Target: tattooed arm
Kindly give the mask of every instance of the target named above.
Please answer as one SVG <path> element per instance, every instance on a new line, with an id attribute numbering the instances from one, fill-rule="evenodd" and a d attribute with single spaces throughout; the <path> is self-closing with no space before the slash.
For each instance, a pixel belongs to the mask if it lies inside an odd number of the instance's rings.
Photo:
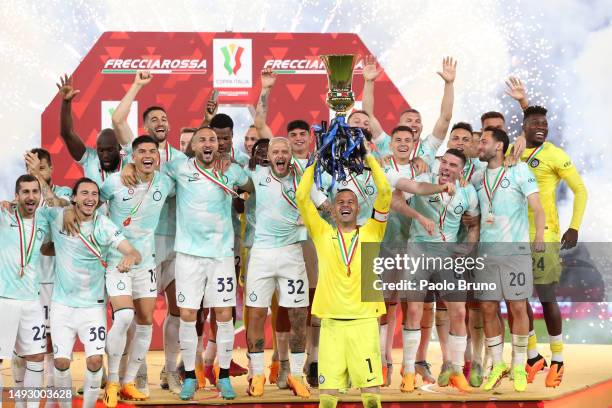
<path id="1" fill-rule="evenodd" d="M 254 125 L 257 131 L 258 139 L 269 139 L 273 137 L 272 132 L 266 122 L 267 118 L 269 98 L 270 91 L 274 84 L 276 79 L 276 74 L 270 69 L 264 69 L 261 74 L 262 89 L 258 101 L 256 108 L 256 112 L 254 120 Z"/>

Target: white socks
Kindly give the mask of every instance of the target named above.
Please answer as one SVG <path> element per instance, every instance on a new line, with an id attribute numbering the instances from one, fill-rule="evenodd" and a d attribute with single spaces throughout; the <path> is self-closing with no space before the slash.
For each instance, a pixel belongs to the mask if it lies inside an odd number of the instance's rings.
<path id="1" fill-rule="evenodd" d="M 44 361 L 36 362 L 30 361 L 26 361 L 26 370 L 23 383 L 24 388 L 40 388 L 43 386 L 44 376 Z M 27 402 L 26 406 L 29 408 L 35 408 L 39 406 L 39 399 L 33 398 Z"/>
<path id="2" fill-rule="evenodd" d="M 167 313 L 163 326 L 163 336 L 165 360 L 165 366 L 166 372 L 176 372 L 178 356 L 180 352 L 179 333 L 180 320 L 179 316 L 175 316 Z"/>
<path id="3" fill-rule="evenodd" d="M 250 358 L 250 362 L 252 369 L 252 374 L 255 375 L 263 375 L 264 373 L 264 353 L 262 352 L 250 352 L 249 354 Z"/>
<path id="4" fill-rule="evenodd" d="M 63 371 L 56 368 L 54 368 L 54 383 L 56 388 L 65 388 L 67 389 L 72 387 L 72 381 L 70 372 L 69 368 Z M 72 408 L 72 402 L 66 400 L 59 403 L 61 408 Z"/>
<path id="5" fill-rule="evenodd" d="M 142 325 L 136 324 L 136 326 L 127 368 L 123 381 L 126 383 L 130 383 L 134 382 L 138 371 L 145 360 L 151 341 L 152 335 L 152 325 Z"/>
<path id="6" fill-rule="evenodd" d="M 490 352 L 493 364 L 502 363 L 503 361 L 503 341 L 502 334 L 494 337 L 488 338 L 488 336 L 485 340 L 487 347 Z"/>
<path id="7" fill-rule="evenodd" d="M 229 369 L 232 358 L 233 347 L 234 343 L 234 330 L 233 321 L 231 320 L 225 322 L 217 321 L 217 334 L 216 338 L 217 342 L 217 352 L 219 367 L 225 369 Z"/>
<path id="8" fill-rule="evenodd" d="M 449 352 L 448 342 L 449 340 L 450 320 L 448 310 L 444 308 L 436 308 L 435 313 L 435 317 L 436 331 L 439 341 L 443 359 L 443 362 L 448 362 L 451 358 Z"/>
<path id="9" fill-rule="evenodd" d="M 186 322 L 181 319 L 180 322 L 179 333 L 180 349 L 185 368 L 185 371 L 195 371 L 195 358 L 197 346 L 197 339 L 196 322 Z"/>
<path id="10" fill-rule="evenodd" d="M 404 328 L 402 332 L 403 342 L 404 369 L 404 373 L 415 373 L 415 366 L 416 356 L 418 348 L 421 335 L 421 330 L 417 329 L 413 330 Z"/>
<path id="11" fill-rule="evenodd" d="M 291 373 L 293 377 L 297 378 L 301 378 L 303 371 L 304 364 L 305 360 L 305 356 L 306 356 L 304 352 L 299 352 L 297 353 L 291 352 L 289 357 Z"/>
<path id="12" fill-rule="evenodd" d="M 467 336 L 456 336 L 449 333 L 449 342 L 448 346 L 449 348 L 450 360 L 452 363 L 453 368 L 455 372 L 462 372 L 463 367 L 464 363 L 464 354 L 466 350 L 467 344 Z"/>
<path id="13" fill-rule="evenodd" d="M 106 349 L 108 357 L 108 381 L 118 383 L 119 381 L 119 367 L 125 348 L 128 330 L 132 322 L 134 315 L 134 310 L 126 308 L 115 312 L 112 326 L 108 333 L 106 343 Z"/>
<path id="14" fill-rule="evenodd" d="M 85 377 L 83 388 L 83 408 L 94 408 L 96 404 L 99 395 L 102 378 L 103 369 L 101 368 L 93 373 L 86 368 Z"/>
<path id="15" fill-rule="evenodd" d="M 512 334 L 513 358 L 513 366 L 524 367 L 527 361 L 527 353 L 528 335 L 518 335 Z"/>

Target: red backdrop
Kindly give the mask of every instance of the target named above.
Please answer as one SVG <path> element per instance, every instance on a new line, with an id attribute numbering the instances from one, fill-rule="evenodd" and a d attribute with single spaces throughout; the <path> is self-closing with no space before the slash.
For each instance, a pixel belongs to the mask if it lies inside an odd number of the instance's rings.
<path id="1" fill-rule="evenodd" d="M 137 68 L 150 68 L 155 78 L 137 95 L 139 134 L 142 130 L 141 112 L 149 105 L 161 105 L 166 109 L 172 126 L 169 141 L 178 147 L 179 128 L 185 126 L 194 127 L 200 123 L 206 102 L 213 87 L 220 90 L 219 103 L 255 107 L 261 89 L 259 73 L 263 67 L 273 68 L 279 75 L 270 99 L 268 122 L 275 136 L 284 134 L 287 121 L 299 118 L 315 123 L 329 119 L 329 111 L 326 105 L 327 79 L 318 55 L 345 53 L 358 55 L 353 84 L 356 100 L 361 101 L 363 84 L 361 73 L 363 58 L 370 52 L 356 34 L 279 33 L 107 32 L 102 35 L 72 74 L 75 88 L 81 91 L 73 102 L 74 127 L 78 134 L 85 139 L 85 144 L 94 148 L 97 135 L 105 122 L 108 127 L 110 115 L 104 101 L 119 101 L 130 86 Z M 59 135 L 60 100 L 57 94 L 42 114 L 42 144 L 54 157 L 54 180 L 56 184 L 70 186 L 82 175 L 82 171 L 70 157 Z M 398 114 L 409 105 L 383 71 L 376 84 L 378 117 L 384 128 L 390 129 L 397 124 Z M 154 335 L 152 349 L 161 349 L 161 326 L 165 313 L 164 302 L 160 296 L 154 318 Z M 244 346 L 244 335 L 237 337 L 237 345 Z"/>

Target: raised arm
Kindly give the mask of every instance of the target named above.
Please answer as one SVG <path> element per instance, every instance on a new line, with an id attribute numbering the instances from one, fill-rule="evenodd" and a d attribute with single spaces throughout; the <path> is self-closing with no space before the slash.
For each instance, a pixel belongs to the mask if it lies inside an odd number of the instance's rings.
<path id="1" fill-rule="evenodd" d="M 506 83 L 507 88 L 505 92 L 509 96 L 518 102 L 523 112 L 529 105 L 529 104 L 525 87 L 519 78 L 510 76 Z M 520 160 L 520 158 L 526 147 L 526 140 L 524 130 L 515 140 L 512 148 L 509 154 L 516 161 Z"/>
<path id="2" fill-rule="evenodd" d="M 115 130 L 117 139 L 120 145 L 125 146 L 129 144 L 135 138 L 127 122 L 127 120 L 131 106 L 141 88 L 147 84 L 152 80 L 152 75 L 147 71 L 137 71 L 135 78 L 133 83 L 124 96 L 115 110 L 112 115 L 112 121 L 113 129 Z"/>
<path id="3" fill-rule="evenodd" d="M 36 177 L 39 182 L 41 190 L 41 193 L 46 204 L 50 207 L 64 207 L 70 205 L 68 201 L 55 195 L 53 191 L 45 179 L 40 172 L 40 160 L 37 154 L 28 151 L 24 156 L 28 173 L 33 176 Z"/>
<path id="4" fill-rule="evenodd" d="M 372 55 L 368 55 L 365 61 L 365 65 L 363 71 L 364 82 L 362 106 L 363 110 L 368 114 L 373 141 L 376 141 L 383 133 L 383 129 L 374 114 L 374 83 L 382 71 L 377 65 L 376 59 Z"/>
<path id="5" fill-rule="evenodd" d="M 404 193 L 397 189 L 393 191 L 391 206 L 391 209 L 405 217 L 414 219 L 422 225 L 429 235 L 433 234 L 435 227 L 434 221 L 424 216 L 413 208 L 409 206 L 404 197 Z"/>
<path id="6" fill-rule="evenodd" d="M 61 96 L 62 100 L 60 116 L 60 134 L 72 158 L 76 161 L 80 161 L 86 151 L 86 147 L 81 138 L 76 133 L 73 127 L 72 108 L 71 104 L 73 99 L 80 91 L 73 88 L 72 76 L 63 75 L 65 76 L 60 78 L 60 84 L 56 84 L 59 90 L 59 95 Z"/>
<path id="7" fill-rule="evenodd" d="M 307 228 L 311 237 L 315 237 L 322 232 L 326 224 L 319 214 L 315 205 L 311 199 L 311 192 L 314 182 L 314 175 L 315 165 L 313 164 L 306 169 L 298 186 L 296 193 L 296 201 L 303 223 Z"/>
<path id="8" fill-rule="evenodd" d="M 437 120 L 432 132 L 433 136 L 441 140 L 445 139 L 451 121 L 454 101 L 454 82 L 456 75 L 456 70 L 457 62 L 451 57 L 444 57 L 442 71 L 438 71 L 437 73 L 444 81 L 444 91 L 441 106 L 440 116 Z"/>
<path id="9" fill-rule="evenodd" d="M 374 210 L 380 213 L 387 213 L 390 208 L 392 196 L 392 189 L 383 170 L 373 155 L 369 154 L 366 157 L 367 166 L 371 169 L 373 180 L 378 192 L 374 204 Z"/>
<path id="10" fill-rule="evenodd" d="M 261 71 L 261 81 L 262 87 L 259 99 L 258 99 L 254 121 L 254 125 L 257 131 L 258 137 L 260 139 L 269 139 L 273 137 L 272 132 L 267 123 L 267 118 L 270 92 L 276 80 L 276 74 L 269 68 L 268 68 Z"/>
<path id="11" fill-rule="evenodd" d="M 455 185 L 451 183 L 439 184 L 435 184 L 424 182 L 419 182 L 403 177 L 398 179 L 395 183 L 395 188 L 402 191 L 418 195 L 430 195 L 445 192 L 453 196 L 455 192 Z"/>

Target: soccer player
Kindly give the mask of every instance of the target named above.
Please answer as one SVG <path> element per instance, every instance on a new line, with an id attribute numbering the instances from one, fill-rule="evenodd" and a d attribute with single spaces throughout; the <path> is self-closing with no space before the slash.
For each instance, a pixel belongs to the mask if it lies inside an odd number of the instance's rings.
<path id="1" fill-rule="evenodd" d="M 338 225 L 335 229 L 322 219 L 310 197 L 314 179 L 314 166 L 308 167 L 297 190 L 296 200 L 303 221 L 315 245 L 319 261 L 319 280 L 311 312 L 322 319 L 319 359 L 320 407 L 336 407 L 338 390 L 347 388 L 349 376 L 353 386 L 361 389 L 364 407 L 380 406 L 379 386 L 383 383 L 377 318 L 385 312 L 384 302 L 361 302 L 361 243 L 366 242 L 379 242 L 383 239 L 391 198 L 391 188 L 382 170 L 372 155 L 368 155 L 366 159 L 378 190 L 373 215 L 364 225 L 358 226 L 357 220 L 359 209 L 357 195 L 350 189 L 341 190 L 335 195 L 334 212 Z"/>
<path id="2" fill-rule="evenodd" d="M 527 205 L 533 210 L 536 228 L 534 240 L 534 251 L 542 251 L 544 247 L 545 214 L 540 202 L 536 180 L 526 164 L 520 163 L 512 167 L 503 166 L 504 157 L 509 145 L 508 135 L 502 130 L 495 128 L 485 128 L 480 143 L 480 159 L 488 163 L 486 171 L 482 175 L 476 187 L 479 201 L 481 216 L 480 238 L 481 244 L 479 255 L 486 258 L 484 270 L 474 269 L 476 283 L 495 284 L 487 289 L 475 291 L 474 297 L 481 302 L 486 342 L 493 360 L 493 368 L 484 387 L 488 391 L 495 387 L 506 374 L 507 369 L 502 357 L 503 332 L 498 317 L 499 300 L 505 299 L 513 317 L 511 327 L 513 351 L 513 384 L 516 391 L 525 391 L 527 384 L 527 374 L 525 370 L 529 324 L 526 299 L 531 295 L 533 288 L 533 279 L 529 240 Z"/>
<path id="3" fill-rule="evenodd" d="M 181 391 L 181 385 L 176 370 L 179 351 L 178 333 L 179 329 L 179 309 L 176 303 L 175 276 L 175 262 L 176 254 L 173 250 L 176 230 L 176 201 L 174 197 L 169 197 L 160 216 L 155 235 L 156 277 L 158 292 L 164 292 L 167 306 L 167 314 L 164 320 L 163 329 L 165 363 L 160 376 L 161 387 L 177 394 Z M 150 106 L 144 110 L 142 117 L 144 130 L 159 143 L 159 165 L 162 166 L 175 160 L 186 158 L 180 150 L 174 148 L 167 140 L 170 129 L 170 124 L 165 110 L 159 106 Z M 132 103 L 141 89 L 152 81 L 153 76 L 147 71 L 138 71 L 132 84 L 113 113 L 112 122 L 119 141 L 123 146 L 130 145 L 135 138 L 127 122 L 130 109 Z M 147 367 L 144 361 L 136 378 L 136 388 L 148 396 Z M 131 184 L 136 184 L 137 180 L 132 180 Z"/>
<path id="4" fill-rule="evenodd" d="M 540 196 L 546 217 L 546 224 L 544 238 L 546 249 L 544 253 L 533 254 L 534 282 L 542 305 L 552 353 L 551 364 L 545 383 L 547 387 L 557 387 L 561 382 L 564 370 L 563 359 L 562 320 L 555 294 L 555 289 L 560 279 L 562 268 L 559 257 L 559 249 L 568 249 L 577 245 L 578 233 L 586 205 L 587 191 L 578 171 L 564 150 L 547 141 L 548 131 L 547 110 L 539 106 L 531 106 L 524 110 L 523 128 L 527 142 L 527 147 L 521 157 L 535 175 L 540 192 Z M 556 191 L 561 180 L 565 182 L 574 194 L 573 213 L 568 230 L 561 236 L 556 200 Z M 537 372 L 543 369 L 546 363 L 543 357 L 538 353 L 535 331 L 530 330 L 527 367 L 528 373 L 528 382 L 532 382 Z M 529 215 L 530 240 L 534 241 L 536 234 L 536 226 L 534 213 L 530 210 Z M 529 320 L 533 320 L 532 313 Z"/>
<path id="5" fill-rule="evenodd" d="M 278 287 L 278 305 L 288 309 L 288 316 L 291 326 L 289 341 L 291 352 L 289 356 L 291 374 L 287 376 L 287 387 L 300 397 L 306 398 L 311 395 L 302 381 L 302 373 L 305 357 L 305 344 L 308 297 L 308 282 L 301 243 L 306 239 L 306 229 L 299 225 L 299 212 L 294 198 L 299 176 L 291 165 L 292 157 L 289 140 L 285 138 L 272 138 L 269 143 L 268 154 L 269 167 L 258 167 L 249 173 L 255 189 L 256 213 L 255 235 L 250 255 L 246 284 L 247 304 L 249 314 L 247 335 L 250 361 L 253 370 L 248 392 L 252 396 L 262 396 L 265 379 L 263 355 L 264 337 L 264 327 L 268 308 L 271 304 L 273 294 Z"/>
<path id="6" fill-rule="evenodd" d="M 126 157 L 122 155 L 121 148 L 115 133 L 112 129 L 102 129 L 96 140 L 96 149 L 86 147 L 82 139 L 75 131 L 73 126 L 72 109 L 72 101 L 81 91 L 74 89 L 72 78 L 65 75 L 57 85 L 62 99 L 60 123 L 61 127 L 60 134 L 71 156 L 83 169 L 84 175 L 99 184 L 103 182 L 110 174 L 121 170 L 123 164 L 127 162 Z"/>
<path id="7" fill-rule="evenodd" d="M 456 75 L 456 61 L 449 57 L 444 57 L 441 71 L 436 72 L 444 81 L 444 91 L 441 104 L 440 115 L 437 120 L 431 134 L 421 140 L 421 134 L 423 127 L 420 113 L 416 110 L 411 108 L 401 113 L 398 125 L 408 126 L 413 130 L 415 145 L 410 159 L 421 157 L 428 166 L 432 166 L 437 151 L 445 139 L 451 121 L 454 101 L 454 82 Z M 382 71 L 376 67 L 376 60 L 372 57 L 368 57 L 363 71 L 364 81 L 363 109 L 368 114 L 373 140 L 377 146 L 381 155 L 388 155 L 390 139 L 383 131 L 381 126 L 374 114 L 374 82 Z"/>
<path id="8" fill-rule="evenodd" d="M 409 206 L 410 194 L 399 191 L 394 191 L 391 205 L 391 209 L 381 249 L 381 253 L 394 248 L 404 247 L 409 237 L 410 226 L 413 218 L 417 220 L 428 232 L 433 232 L 434 225 L 432 220 L 425 217 Z M 417 169 L 412 165 L 410 157 L 414 143 L 412 129 L 406 126 L 397 126 L 391 133 L 391 141 L 390 148 L 393 156 L 384 170 L 389 181 L 394 177 L 401 177 L 413 180 L 417 175 Z M 380 326 L 381 351 L 383 375 L 386 386 L 390 385 L 392 374 L 392 349 L 396 320 L 396 307 L 400 294 L 396 291 L 392 293 L 385 293 L 385 301 L 387 313 L 381 317 Z M 397 276 L 396 270 L 382 276 L 385 282 L 396 282 Z"/>
<path id="9" fill-rule="evenodd" d="M 138 184 L 129 187 L 122 184 L 120 174 L 112 174 L 101 187 L 101 196 L 109 205 L 110 218 L 132 244 L 137 248 L 144 260 L 139 266 L 126 273 L 117 272 L 115 266 L 120 259 L 120 254 L 116 250 L 111 250 L 108 260 L 109 267 L 106 275 L 106 285 L 113 311 L 113 324 L 108 334 L 107 346 L 109 377 L 105 391 L 105 403 L 109 406 L 116 406 L 118 392 L 126 400 L 144 400 L 148 397 L 136 388 L 134 382 L 141 363 L 145 360 L 152 336 L 152 324 L 157 294 L 157 286 L 155 272 L 155 239 L 154 235 L 166 197 L 174 191 L 174 183 L 169 177 L 155 170 L 159 154 L 157 141 L 150 136 L 145 135 L 137 138 L 132 142 L 132 155 Z M 136 325 L 127 367 L 120 391 L 119 374 L 119 367 L 126 343 L 127 332 L 135 317 Z"/>
<path id="10" fill-rule="evenodd" d="M 102 376 L 102 365 L 106 334 L 106 312 L 105 275 L 107 257 L 112 249 L 116 249 L 121 255 L 113 264 L 120 272 L 127 272 L 132 266 L 141 263 L 141 255 L 125 238 L 118 228 L 105 216 L 96 211 L 99 203 L 99 190 L 97 184 L 90 179 L 82 178 L 75 183 L 72 196 L 73 210 L 67 210 L 76 222 L 66 222 L 74 227 L 70 229 L 74 236 L 64 232 L 64 223 L 66 215 L 61 208 L 41 208 L 38 213 L 49 222 L 56 257 L 55 272 L 55 280 L 50 317 L 54 348 L 55 368 L 54 379 L 56 387 L 71 388 L 72 382 L 69 369 L 71 363 L 73 347 L 77 336 L 84 346 L 86 358 L 83 407 L 94 407 L 98 397 Z M 61 405 L 68 407 L 72 404 L 68 402 Z"/>
<path id="11" fill-rule="evenodd" d="M 177 303 L 180 308 L 180 320 L 179 337 L 182 356 L 185 366 L 185 379 L 179 397 L 184 400 L 192 399 L 198 384 L 195 375 L 195 358 L 197 346 L 196 317 L 203 297 L 203 307 L 215 308 L 217 328 L 216 340 L 220 371 L 217 386 L 224 399 L 232 399 L 236 396 L 229 379 L 229 369 L 233 350 L 234 334 L 232 311 L 236 301 L 236 282 L 234 266 L 234 236 L 231 221 L 231 204 L 235 185 L 246 191 L 251 191 L 248 175 L 234 162 L 222 175 L 215 170 L 214 163 L 218 156 L 219 144 L 214 130 L 206 127 L 198 129 L 191 144 L 196 155 L 194 159 L 178 159 L 165 165 L 163 169 L 176 183 L 177 210 L 176 259 L 176 281 Z"/>
<path id="12" fill-rule="evenodd" d="M 244 146 L 246 153 L 249 157 L 251 157 L 252 151 L 254 144 L 257 142 L 258 138 L 259 140 L 257 131 L 254 125 L 250 125 L 245 134 L 244 139 Z"/>
<path id="13" fill-rule="evenodd" d="M 247 165 L 249 160 L 249 156 L 241 150 L 235 150 L 233 146 L 233 132 L 234 122 L 229 115 L 221 113 L 215 114 L 210 122 L 210 126 L 217 135 L 219 146 L 219 154 L 224 155 L 229 155 L 232 160 L 234 160 L 243 167 Z"/>
<path id="14" fill-rule="evenodd" d="M 191 143 L 191 140 L 194 134 L 197 129 L 193 128 L 184 127 L 180 129 L 179 144 L 179 150 L 184 153 L 186 152 L 187 148 Z"/>
<path id="15" fill-rule="evenodd" d="M 479 215 L 478 200 L 474 187 L 468 183 L 464 188 L 459 184 L 467 158 L 459 149 L 449 149 L 440 160 L 439 170 L 437 174 L 428 173 L 418 176 L 415 180 L 441 184 L 452 183 L 457 190 L 453 197 L 440 194 L 425 196 L 416 196 L 412 205 L 421 214 L 437 221 L 432 235 L 418 223 L 412 223 L 409 240 L 416 251 L 424 250 L 426 255 L 443 256 L 455 255 L 458 248 L 452 244 L 458 242 L 462 214 L 467 212 L 474 216 Z M 442 299 L 448 311 L 450 323 L 450 331 L 448 337 L 448 355 L 445 359 L 438 381 L 439 386 L 451 385 L 464 392 L 472 391 L 463 373 L 464 354 L 467 346 L 467 334 L 465 320 L 465 302 L 457 298 L 457 293 L 447 293 L 447 300 L 443 292 Z M 404 344 L 404 370 L 402 383 L 400 388 L 401 392 L 413 392 L 415 382 L 415 363 L 420 337 L 420 324 L 422 316 L 423 302 L 426 291 L 417 291 L 409 296 L 405 328 L 403 332 Z M 453 281 L 452 275 L 455 271 L 434 271 L 420 270 L 410 278 L 421 280 L 430 280 Z M 478 242 L 479 226 L 468 229 L 466 242 L 473 243 Z M 445 243 L 451 244 L 448 248 Z"/>
<path id="16" fill-rule="evenodd" d="M 3 359 L 11 359 L 14 352 L 26 360 L 26 368 L 21 378 L 14 378 L 16 387 L 39 388 L 43 387 L 44 365 L 44 354 L 47 348 L 45 337 L 46 328 L 43 310 L 39 298 L 40 279 L 42 275 L 40 257 L 43 243 L 49 231 L 49 226 L 45 219 L 36 214 L 41 198 L 39 182 L 34 176 L 27 174 L 19 177 L 15 185 L 15 197 L 16 207 L 10 209 L 3 205 L 0 209 L 0 237 L 2 251 L 0 255 L 0 314 L 2 318 L 3 329 L 0 335 L 0 366 Z M 38 399 L 27 402 L 27 407 L 39 407 Z M 0 375 L 0 389 L 4 385 Z"/>
<path id="17" fill-rule="evenodd" d="M 72 195 L 72 190 L 68 187 L 55 185 L 52 181 L 53 168 L 50 154 L 47 150 L 40 148 L 35 148 L 26 154 L 25 159 L 28 173 L 36 177 L 39 181 L 41 188 L 41 199 L 40 206 L 66 206 L 70 204 L 70 199 Z M 53 352 L 49 318 L 54 278 L 54 269 L 55 257 L 44 255 L 40 257 L 40 298 L 45 314 L 47 349 L 45 356 L 46 383 L 47 387 L 53 387 Z"/>

